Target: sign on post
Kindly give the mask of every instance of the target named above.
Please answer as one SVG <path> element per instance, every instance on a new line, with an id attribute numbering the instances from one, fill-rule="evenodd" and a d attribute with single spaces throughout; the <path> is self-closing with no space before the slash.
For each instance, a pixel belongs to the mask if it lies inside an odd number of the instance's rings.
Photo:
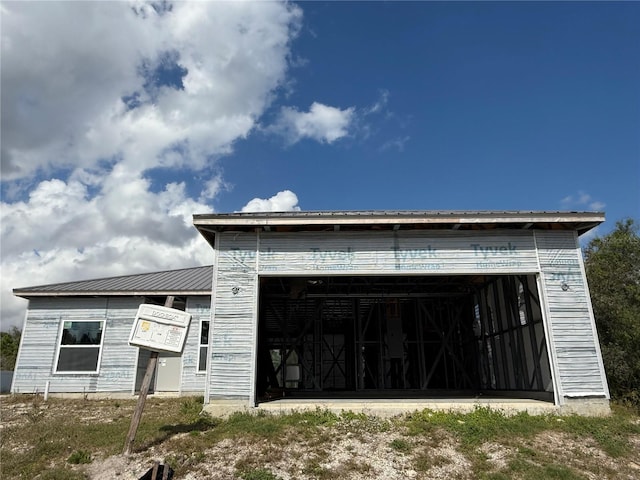
<path id="1" fill-rule="evenodd" d="M 176 309 L 149 304 L 141 304 L 135 317 L 129 340 L 129 345 L 135 346 L 154 351 L 164 351 L 180 353 L 183 348 L 192 314 Z"/>
<path id="2" fill-rule="evenodd" d="M 150 356 L 140 390 L 138 401 L 134 411 L 122 454 L 127 455 L 131 453 L 133 444 L 140 421 L 155 368 L 157 363 L 159 350 L 177 353 L 182 352 L 191 318 L 191 314 L 171 308 L 174 301 L 174 296 L 167 296 L 164 307 L 150 304 L 141 304 L 135 317 L 129 340 L 130 345 L 151 350 Z"/>

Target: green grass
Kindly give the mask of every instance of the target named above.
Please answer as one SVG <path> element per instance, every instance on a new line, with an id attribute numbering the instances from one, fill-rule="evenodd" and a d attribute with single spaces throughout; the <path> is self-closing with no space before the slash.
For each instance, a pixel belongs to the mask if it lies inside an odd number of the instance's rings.
<path id="1" fill-rule="evenodd" d="M 511 461 L 508 467 L 507 478 L 519 478 L 525 480 L 555 479 L 560 480 L 583 480 L 587 478 L 579 474 L 569 467 L 553 463 L 549 463 L 542 465 L 519 458 Z"/>
<path id="2" fill-rule="evenodd" d="M 91 463 L 92 459 L 91 455 L 88 451 L 84 450 L 77 450 L 68 457 L 67 462 L 71 464 L 84 464 Z"/>
<path id="3" fill-rule="evenodd" d="M 407 453 L 411 451 L 413 447 L 411 443 L 408 441 L 402 438 L 396 438 L 390 442 L 390 447 L 399 452 L 403 453 Z"/>
<path id="4" fill-rule="evenodd" d="M 415 413 L 406 417 L 405 424 L 410 435 L 422 435 L 441 429 L 454 433 L 464 446 L 473 447 L 485 442 L 499 441 L 513 437 L 529 438 L 545 430 L 561 431 L 578 438 L 591 437 L 609 456 L 616 457 L 629 453 L 630 447 L 628 440 L 629 435 L 640 434 L 640 424 L 629 421 L 634 417 L 627 411 L 619 409 L 607 417 L 588 417 L 575 415 L 567 416 L 544 415 L 534 416 L 522 412 L 512 416 L 508 416 L 501 412 L 484 408 L 477 408 L 473 412 L 464 414 L 460 413 L 435 412 L 427 410 Z"/>
<path id="5" fill-rule="evenodd" d="M 239 473 L 240 478 L 244 480 L 279 480 L 280 477 L 277 476 L 270 471 L 266 469 L 260 468 L 255 468 L 257 469 L 252 469 Z"/>
<path id="6" fill-rule="evenodd" d="M 405 421 L 408 431 L 410 435 L 424 435 L 439 429 L 443 429 L 456 435 L 462 444 L 469 447 L 474 447 L 482 443 L 515 435 L 523 437 L 529 437 L 547 428 L 550 424 L 544 416 L 531 416 L 525 412 L 510 416 L 498 411 L 478 406 L 472 413 L 454 413 L 426 410 L 409 415 Z"/>
<path id="7" fill-rule="evenodd" d="M 223 419 L 201 414 L 202 398 L 151 399 L 147 403 L 134 444 L 134 452 L 152 457 L 152 452 L 165 451 L 165 460 L 175 471 L 177 479 L 192 471 L 196 476 L 210 458 L 208 450 L 225 440 L 238 447 L 235 459 L 230 465 L 237 478 L 245 480 L 277 480 L 274 467 L 287 469 L 290 451 L 306 451 L 289 475 L 310 478 L 352 478 L 359 475 L 376 476 L 366 458 L 359 456 L 356 445 L 364 445 L 365 451 L 376 445 L 368 443 L 375 438 L 384 438 L 385 455 L 394 456 L 426 475 L 431 468 L 446 468 L 451 461 L 440 447 L 447 446 L 461 454 L 470 465 L 469 474 L 474 478 L 497 480 L 512 478 L 539 480 L 543 478 L 572 480 L 590 475 L 600 478 L 616 478 L 620 472 L 616 468 L 639 458 L 640 419 L 634 412 L 616 407 L 610 417 L 555 416 L 551 415 L 532 416 L 524 413 L 511 416 L 482 407 L 466 414 L 430 411 L 426 410 L 388 420 L 351 412 L 333 413 L 327 410 L 302 411 L 284 415 L 240 412 Z M 47 401 L 27 396 L 3 399 L 3 428 L 0 443 L 3 479 L 21 478 L 74 479 L 84 478 L 84 465 L 121 452 L 135 404 L 135 400 L 65 400 L 54 398 Z M 555 451 L 544 443 L 544 435 L 553 435 L 558 444 L 565 440 L 599 449 L 611 460 L 607 467 L 584 450 Z M 327 468 L 339 440 L 350 438 L 346 444 L 344 460 Z M 496 444 L 503 454 L 503 462 L 498 466 L 482 448 Z M 11 404 L 19 406 L 12 414 Z M 245 453 L 243 444 L 252 446 Z"/>

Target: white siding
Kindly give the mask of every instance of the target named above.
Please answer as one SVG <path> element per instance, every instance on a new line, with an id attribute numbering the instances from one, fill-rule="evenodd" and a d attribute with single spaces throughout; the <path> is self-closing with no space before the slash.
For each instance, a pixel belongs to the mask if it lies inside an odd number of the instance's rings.
<path id="1" fill-rule="evenodd" d="M 87 320 L 106 321 L 107 299 L 101 298 L 35 298 L 30 301 L 21 347 L 17 361 L 13 389 L 14 393 L 44 392 L 46 382 L 50 381 L 50 392 L 84 392 L 96 391 L 98 378 L 98 374 L 54 374 L 56 351 L 59 342 L 60 322 L 65 321 L 74 321 Z M 105 338 L 110 327 L 105 324 L 103 334 Z"/>
<path id="2" fill-rule="evenodd" d="M 256 234 L 239 234 L 231 233 L 220 235 L 217 263 L 218 276 L 214 280 L 213 298 L 214 308 L 214 316 L 211 329 L 212 341 L 210 381 L 210 397 L 251 399 L 253 390 L 253 377 L 256 325 L 256 311 L 255 304 L 257 296 L 256 252 L 257 240 Z"/>
<path id="3" fill-rule="evenodd" d="M 192 317 L 183 353 L 182 372 L 182 384 L 181 391 L 184 393 L 204 393 L 206 377 L 205 372 L 198 373 L 199 344 L 200 336 L 200 324 L 201 320 L 210 320 L 210 308 L 211 304 L 209 295 L 200 297 L 188 297 L 187 302 L 186 311 L 192 315 Z"/>
<path id="4" fill-rule="evenodd" d="M 252 399 L 256 341 L 258 275 L 299 275 L 472 274 L 476 273 L 495 274 L 541 273 L 551 345 L 560 393 L 565 396 L 600 395 L 608 396 L 594 325 L 575 232 L 493 230 L 489 232 L 460 232 L 456 231 L 277 233 L 273 232 L 249 233 L 219 233 L 214 283 L 213 347 L 211 352 L 210 397 Z M 571 287 L 566 292 L 562 288 L 563 281 Z"/>
<path id="5" fill-rule="evenodd" d="M 251 398 L 254 389 L 253 380 L 256 343 L 258 274 L 366 274 L 370 275 L 393 274 L 420 274 L 537 272 L 538 264 L 532 232 L 493 232 L 347 232 L 301 233 L 292 234 L 264 232 L 260 234 L 231 232 L 218 235 L 217 264 L 213 271 L 218 273 L 214 281 L 211 367 L 209 396 L 216 398 Z"/>
<path id="6" fill-rule="evenodd" d="M 134 318 L 141 300 L 131 297 L 107 298 L 106 322 L 102 355 L 102 359 L 96 385 L 91 391 L 111 392 L 120 391 L 130 392 L 135 378 L 135 368 L 138 348 L 129 346 L 128 341 Z"/>
<path id="7" fill-rule="evenodd" d="M 135 379 L 138 348 L 129 346 L 128 340 L 134 318 L 142 298 L 137 297 L 81 298 L 56 297 L 50 298 L 31 298 L 29 305 L 14 377 L 13 393 L 44 392 L 46 381 L 50 381 L 50 393 L 131 392 Z M 102 353 L 97 373 L 79 374 L 55 373 L 55 360 L 59 339 L 61 321 L 93 320 L 104 321 Z M 184 364 L 181 390 L 188 392 L 204 392 L 205 376 L 196 374 L 200 318 L 210 318 L 210 297 L 203 296 L 187 298 L 187 309 L 193 316 L 184 351 Z"/>
<path id="8" fill-rule="evenodd" d="M 555 360 L 556 379 L 560 395 L 568 397 L 589 396 L 600 396 L 609 397 L 591 306 L 575 232 L 545 232 L 536 232 L 536 239 L 542 273 L 541 277 L 544 293 L 551 344 L 552 355 Z"/>

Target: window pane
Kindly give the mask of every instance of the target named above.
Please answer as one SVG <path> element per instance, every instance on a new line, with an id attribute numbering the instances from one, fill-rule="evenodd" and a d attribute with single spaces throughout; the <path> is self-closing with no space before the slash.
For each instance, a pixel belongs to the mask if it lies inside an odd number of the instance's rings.
<path id="1" fill-rule="evenodd" d="M 99 345 L 100 343 L 102 332 L 102 324 L 101 320 L 96 322 L 64 322 L 61 345 Z"/>
<path id="2" fill-rule="evenodd" d="M 201 325 L 200 344 L 203 345 L 208 345 L 209 333 L 209 321 L 203 321 L 202 320 Z"/>
<path id="3" fill-rule="evenodd" d="M 100 349 L 99 347 L 89 347 L 69 348 L 61 347 L 60 350 L 57 368 L 57 372 L 66 371 L 96 371 L 97 369 L 98 358 Z"/>
<path id="4" fill-rule="evenodd" d="M 204 346 L 205 347 L 200 347 L 199 356 L 198 372 L 199 371 L 206 371 L 207 355 L 208 347 Z"/>

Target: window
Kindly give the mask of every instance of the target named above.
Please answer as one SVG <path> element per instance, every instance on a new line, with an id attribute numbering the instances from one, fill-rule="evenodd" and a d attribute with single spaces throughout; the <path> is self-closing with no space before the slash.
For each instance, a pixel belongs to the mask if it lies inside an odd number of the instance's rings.
<path id="1" fill-rule="evenodd" d="M 207 367 L 208 344 L 209 342 L 209 332 L 210 320 L 202 320 L 200 326 L 199 354 L 198 367 L 198 372 L 205 372 Z"/>
<path id="2" fill-rule="evenodd" d="M 63 322 L 56 366 L 56 372 L 74 373 L 76 372 L 89 373 L 93 373 L 97 372 L 101 350 L 103 329 L 104 321 L 65 321 Z"/>

